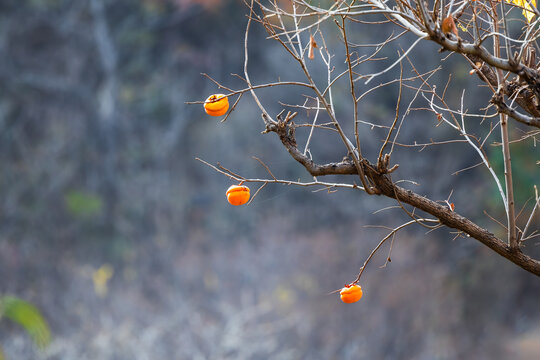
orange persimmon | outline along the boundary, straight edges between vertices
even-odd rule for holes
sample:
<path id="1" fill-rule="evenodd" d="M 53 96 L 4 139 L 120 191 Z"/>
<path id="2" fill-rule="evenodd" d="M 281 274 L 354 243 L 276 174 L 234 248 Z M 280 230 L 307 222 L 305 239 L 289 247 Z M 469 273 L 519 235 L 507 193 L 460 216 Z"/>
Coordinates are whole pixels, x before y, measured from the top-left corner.
<path id="1" fill-rule="evenodd" d="M 349 284 L 342 288 L 340 292 L 340 296 L 341 300 L 345 303 L 352 303 L 356 302 L 360 300 L 363 294 L 362 289 L 359 285 L 353 284 Z"/>
<path id="2" fill-rule="evenodd" d="M 242 185 L 233 185 L 228 188 L 226 193 L 227 199 L 229 203 L 236 206 L 241 205 L 247 203 L 250 197 L 250 191 L 249 187 Z"/>
<path id="3" fill-rule="evenodd" d="M 204 107 L 206 113 L 212 116 L 219 116 L 223 115 L 228 111 L 229 105 L 228 98 L 223 94 L 213 94 L 205 100 Z"/>

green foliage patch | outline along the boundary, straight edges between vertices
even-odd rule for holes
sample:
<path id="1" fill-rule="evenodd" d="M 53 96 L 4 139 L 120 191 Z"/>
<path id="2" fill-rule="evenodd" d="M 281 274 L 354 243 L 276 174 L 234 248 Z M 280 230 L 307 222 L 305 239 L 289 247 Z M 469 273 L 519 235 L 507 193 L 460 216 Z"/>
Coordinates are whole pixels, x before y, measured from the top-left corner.
<path id="1" fill-rule="evenodd" d="M 47 323 L 37 308 L 28 302 L 12 296 L 4 296 L 0 298 L 0 318 L 5 317 L 22 326 L 26 331 L 38 347 L 42 349 L 46 347 L 51 342 L 51 335 Z M 4 359 L 0 349 L 0 360 Z"/>
<path id="2" fill-rule="evenodd" d="M 65 204 L 68 211 L 72 214 L 76 216 L 85 217 L 89 217 L 97 215 L 101 213 L 103 206 L 103 201 L 100 196 L 89 192 L 83 191 L 73 190 L 66 193 L 64 197 Z"/>

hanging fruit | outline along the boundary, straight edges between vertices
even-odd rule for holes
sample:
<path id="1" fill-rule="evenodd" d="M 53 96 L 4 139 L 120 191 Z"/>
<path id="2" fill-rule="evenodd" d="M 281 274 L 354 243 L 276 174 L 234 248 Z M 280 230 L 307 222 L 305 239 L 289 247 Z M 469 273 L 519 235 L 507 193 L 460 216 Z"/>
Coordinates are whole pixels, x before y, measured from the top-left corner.
<path id="1" fill-rule="evenodd" d="M 227 113 L 229 106 L 228 98 L 223 94 L 214 94 L 207 98 L 204 104 L 204 108 L 207 114 L 214 116 L 221 116 Z"/>
<path id="2" fill-rule="evenodd" d="M 345 303 L 352 303 L 356 302 L 360 300 L 363 294 L 362 289 L 359 285 L 353 284 L 349 284 L 342 288 L 340 292 L 340 296 L 341 300 Z"/>
<path id="3" fill-rule="evenodd" d="M 226 193 L 227 199 L 229 203 L 236 206 L 243 205 L 247 203 L 250 197 L 250 191 L 249 187 L 242 185 L 233 185 L 228 188 Z"/>

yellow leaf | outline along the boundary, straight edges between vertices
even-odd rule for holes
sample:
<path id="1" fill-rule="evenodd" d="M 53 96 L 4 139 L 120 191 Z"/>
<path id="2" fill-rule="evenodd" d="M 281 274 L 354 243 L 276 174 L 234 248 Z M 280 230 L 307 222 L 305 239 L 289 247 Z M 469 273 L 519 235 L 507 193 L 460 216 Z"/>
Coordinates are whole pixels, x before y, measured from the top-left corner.
<path id="1" fill-rule="evenodd" d="M 528 23 L 530 23 L 535 16 L 535 14 L 531 5 L 535 7 L 536 9 L 536 0 L 507 0 L 507 2 L 515 4 L 515 5 L 523 8 L 522 13 L 525 18 L 526 18 Z"/>
<path id="2" fill-rule="evenodd" d="M 107 294 L 108 290 L 108 282 L 113 275 L 114 274 L 114 270 L 111 265 L 107 264 L 103 264 L 100 268 L 93 272 L 92 276 L 93 280 L 94 286 L 95 291 L 98 296 L 103 297 Z"/>
<path id="3" fill-rule="evenodd" d="M 526 18 L 528 22 L 529 24 L 535 16 L 534 12 L 532 10 L 531 3 L 536 9 L 536 0 L 530 0 L 530 2 L 526 0 L 522 0 L 522 1 L 524 4 L 524 8 L 525 8 L 522 13 Z"/>

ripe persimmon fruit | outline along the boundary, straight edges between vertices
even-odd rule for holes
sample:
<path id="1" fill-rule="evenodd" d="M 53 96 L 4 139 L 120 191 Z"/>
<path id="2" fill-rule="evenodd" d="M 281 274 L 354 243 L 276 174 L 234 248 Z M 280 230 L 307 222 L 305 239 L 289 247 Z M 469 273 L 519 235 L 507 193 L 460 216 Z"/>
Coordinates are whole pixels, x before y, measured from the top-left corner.
<path id="1" fill-rule="evenodd" d="M 204 107 L 206 113 L 212 116 L 221 116 L 227 113 L 229 106 L 228 98 L 223 94 L 213 94 L 205 100 Z"/>
<path id="2" fill-rule="evenodd" d="M 341 300 L 345 303 L 352 303 L 356 302 L 360 300 L 363 294 L 361 286 L 354 284 L 349 284 L 342 288 L 340 292 L 340 296 Z"/>
<path id="3" fill-rule="evenodd" d="M 228 188 L 226 193 L 227 199 L 230 204 L 237 206 L 247 203 L 250 197 L 250 191 L 249 187 L 242 185 L 233 185 Z"/>

